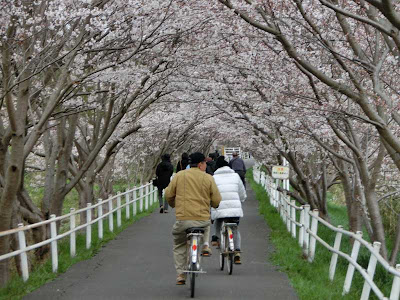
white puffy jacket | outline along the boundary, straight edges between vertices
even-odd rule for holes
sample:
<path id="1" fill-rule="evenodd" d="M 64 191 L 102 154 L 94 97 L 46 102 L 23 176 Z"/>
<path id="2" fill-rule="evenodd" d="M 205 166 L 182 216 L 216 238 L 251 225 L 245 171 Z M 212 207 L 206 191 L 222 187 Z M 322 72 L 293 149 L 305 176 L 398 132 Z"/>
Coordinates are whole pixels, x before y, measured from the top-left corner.
<path id="1" fill-rule="evenodd" d="M 238 174 L 233 171 L 232 169 L 226 166 L 216 170 L 213 176 L 219 191 L 222 197 L 222 200 L 219 205 L 218 209 L 212 209 L 211 214 L 212 221 L 219 218 L 236 217 L 243 217 L 243 212 L 241 202 L 244 202 L 247 196 L 246 191 L 242 182 Z"/>

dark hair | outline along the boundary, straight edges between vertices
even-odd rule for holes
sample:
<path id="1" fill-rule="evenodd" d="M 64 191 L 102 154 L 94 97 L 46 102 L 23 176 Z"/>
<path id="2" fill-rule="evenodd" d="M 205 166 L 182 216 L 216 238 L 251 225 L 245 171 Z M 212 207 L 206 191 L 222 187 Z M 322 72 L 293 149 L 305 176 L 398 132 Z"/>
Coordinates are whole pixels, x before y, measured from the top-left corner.
<path id="1" fill-rule="evenodd" d="M 226 161 L 224 156 L 219 156 L 216 161 L 216 169 L 226 166 L 229 166 L 229 163 Z"/>
<path id="2" fill-rule="evenodd" d="M 188 153 L 184 152 L 184 154 L 183 152 L 181 156 L 182 160 L 188 160 L 189 158 L 189 157 Z"/>
<path id="3" fill-rule="evenodd" d="M 161 158 L 163 162 L 164 161 L 170 161 L 170 155 L 168 154 L 163 154 Z"/>
<path id="4" fill-rule="evenodd" d="M 205 161 L 205 157 L 202 153 L 198 152 L 196 152 L 189 155 L 189 161 L 190 165 L 194 167 L 197 166 L 198 163 Z"/>

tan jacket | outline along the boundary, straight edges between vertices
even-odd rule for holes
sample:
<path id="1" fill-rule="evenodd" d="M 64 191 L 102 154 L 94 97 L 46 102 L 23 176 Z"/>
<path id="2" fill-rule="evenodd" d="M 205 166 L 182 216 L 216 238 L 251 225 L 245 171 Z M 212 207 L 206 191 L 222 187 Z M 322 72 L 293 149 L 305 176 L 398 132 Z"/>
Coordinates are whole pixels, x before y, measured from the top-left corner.
<path id="1" fill-rule="evenodd" d="M 210 207 L 217 208 L 221 200 L 221 196 L 214 180 L 212 176 L 202 171 L 198 168 L 192 168 L 176 173 L 176 174 L 165 191 L 165 196 L 170 206 L 176 208 L 176 220 L 210 220 Z"/>

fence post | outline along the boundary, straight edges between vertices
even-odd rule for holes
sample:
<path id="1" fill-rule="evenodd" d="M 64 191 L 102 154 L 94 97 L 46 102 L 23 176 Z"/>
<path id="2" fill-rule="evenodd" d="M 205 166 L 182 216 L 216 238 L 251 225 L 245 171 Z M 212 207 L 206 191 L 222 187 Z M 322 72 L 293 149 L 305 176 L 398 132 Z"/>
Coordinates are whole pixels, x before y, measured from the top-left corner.
<path id="1" fill-rule="evenodd" d="M 390 297 L 389 299 L 392 300 L 397 300 L 399 299 L 400 291 L 400 277 L 396 276 L 394 276 Z M 396 270 L 400 272 L 400 264 L 397 264 L 396 266 Z"/>
<path id="2" fill-rule="evenodd" d="M 27 256 L 26 252 L 25 251 L 20 254 L 21 267 L 23 280 L 25 282 L 28 280 L 29 276 L 29 272 Z M 18 236 L 19 246 L 20 250 L 25 250 L 26 248 L 26 244 L 25 231 L 23 230 L 19 231 L 18 232 Z M 19 226 L 17 227 L 21 228 L 25 225 L 22 223 L 21 223 L 17 225 Z"/>
<path id="3" fill-rule="evenodd" d="M 53 240 L 52 242 L 51 240 L 51 248 L 52 266 L 52 270 L 54 273 L 57 272 L 58 268 L 58 257 L 57 240 Z M 57 230 L 56 221 L 53 220 L 50 224 L 50 227 L 51 239 L 55 239 L 57 236 Z M 52 214 L 51 216 L 50 214 L 50 219 L 55 219 L 56 217 L 56 215 Z"/>
<path id="4" fill-rule="evenodd" d="M 98 237 L 100 240 L 103 239 L 103 208 L 102 199 L 98 199 L 98 219 L 99 217 L 98 226 Z"/>
<path id="5" fill-rule="evenodd" d="M 126 213 L 126 218 L 127 220 L 130 219 L 130 212 L 129 205 L 130 199 L 129 192 L 127 192 L 126 194 L 125 192 L 126 207 L 125 205 Z"/>
<path id="6" fill-rule="evenodd" d="M 304 205 L 304 230 L 303 249 L 303 253 L 306 257 L 308 256 L 309 244 L 309 235 L 308 231 L 310 222 L 310 218 L 309 214 L 310 210 L 310 205 Z"/>
<path id="7" fill-rule="evenodd" d="M 286 190 L 283 196 L 283 200 L 286 206 L 286 214 L 287 230 L 290 234 L 291 230 L 292 223 L 291 216 L 291 206 L 288 198 L 289 198 L 286 194 Z"/>
<path id="8" fill-rule="evenodd" d="M 304 233 L 305 225 L 304 227 L 305 221 L 305 208 L 303 204 L 301 207 L 302 208 L 300 212 L 300 221 L 301 227 L 299 229 L 299 243 L 300 247 L 303 247 L 304 239 Z"/>
<path id="9" fill-rule="evenodd" d="M 372 281 L 374 276 L 377 262 L 377 257 L 373 254 L 375 253 L 371 253 L 371 254 L 367 270 L 367 272 Z M 369 297 L 371 286 L 365 280 L 364 284 L 361 297 L 360 300 L 367 300 Z M 381 243 L 379 242 L 374 242 L 373 244 L 374 252 L 375 250 L 378 254 L 381 246 Z"/>
<path id="10" fill-rule="evenodd" d="M 113 232 L 113 227 L 114 229 L 113 222 L 113 206 L 112 199 L 108 199 L 109 215 L 108 214 L 109 218 L 109 228 L 110 232 Z"/>
<path id="11" fill-rule="evenodd" d="M 121 197 L 120 192 L 118 192 L 117 201 L 117 226 L 120 227 L 121 225 Z"/>
<path id="12" fill-rule="evenodd" d="M 133 216 L 136 216 L 137 212 L 137 192 L 136 185 L 133 190 L 133 200 L 132 204 L 133 204 L 132 208 L 132 212 Z"/>
<path id="13" fill-rule="evenodd" d="M 149 186 L 150 185 L 146 184 L 145 189 L 145 211 L 148 211 L 149 205 Z"/>
<path id="14" fill-rule="evenodd" d="M 312 235 L 310 235 L 310 243 L 309 247 L 310 247 L 309 253 L 308 260 L 310 263 L 313 262 L 315 256 L 316 244 L 316 238 Z M 315 235 L 317 235 L 318 224 L 318 220 L 317 218 L 319 213 L 317 209 L 314 209 L 312 213 L 311 230 L 311 232 Z"/>
<path id="15" fill-rule="evenodd" d="M 141 184 L 139 191 L 139 199 L 140 197 L 139 204 L 139 211 L 140 213 L 143 212 L 143 193 L 144 195 L 143 189 L 144 189 L 142 185 Z"/>
<path id="16" fill-rule="evenodd" d="M 90 249 L 91 245 L 91 225 L 90 223 L 92 218 L 91 207 L 92 204 L 91 203 L 87 203 L 86 218 L 87 216 L 86 237 L 86 249 Z"/>
<path id="17" fill-rule="evenodd" d="M 329 278 L 332 282 L 333 281 L 335 273 L 337 263 L 338 255 L 337 253 L 333 253 L 331 259 L 329 271 Z M 342 233 L 343 232 L 337 232 L 336 235 L 334 243 L 334 249 L 338 251 L 339 251 L 341 243 Z M 339 229 L 343 229 L 343 226 L 341 225 L 338 226 Z"/>
<path id="18" fill-rule="evenodd" d="M 291 200 L 292 207 L 291 208 L 291 219 L 292 229 L 291 227 L 292 237 L 295 238 L 296 238 L 296 208 L 294 207 L 296 203 L 296 201 L 295 200 Z"/>
<path id="19" fill-rule="evenodd" d="M 75 212 L 75 208 L 71 208 L 69 212 L 73 215 L 70 216 L 70 230 L 72 231 L 70 235 L 70 255 L 71 257 L 75 257 L 76 253 L 76 232 L 71 230 L 75 229 L 76 225 L 76 220 L 74 212 Z"/>
<path id="20" fill-rule="evenodd" d="M 350 262 L 347 271 L 342 295 L 343 295 L 347 294 L 350 290 L 351 285 L 355 268 Z M 360 242 L 356 239 L 355 239 L 352 250 L 351 257 L 354 261 L 357 261 L 357 259 L 360 247 Z M 358 231 L 357 230 L 356 234 L 360 239 L 362 236 L 362 231 Z"/>
<path id="21" fill-rule="evenodd" d="M 151 206 L 153 206 L 156 200 L 155 198 L 155 194 L 154 192 L 155 190 L 153 185 L 151 185 L 150 188 L 152 197 L 151 200 L 152 198 Z"/>

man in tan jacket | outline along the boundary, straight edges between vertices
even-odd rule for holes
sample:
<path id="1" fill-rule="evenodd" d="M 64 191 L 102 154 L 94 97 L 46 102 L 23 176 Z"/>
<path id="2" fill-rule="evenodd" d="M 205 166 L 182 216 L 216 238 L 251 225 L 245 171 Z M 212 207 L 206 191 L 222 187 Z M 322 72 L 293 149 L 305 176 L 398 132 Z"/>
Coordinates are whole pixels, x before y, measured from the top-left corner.
<path id="1" fill-rule="evenodd" d="M 204 246 L 201 253 L 205 256 L 209 256 L 212 253 L 209 247 L 210 223 L 210 207 L 217 208 L 221 200 L 221 196 L 219 192 L 213 177 L 205 172 L 207 164 L 204 155 L 199 152 L 194 152 L 189 158 L 191 168 L 177 173 L 165 191 L 165 197 L 171 207 L 175 207 L 176 215 L 176 220 L 172 231 L 174 242 L 173 250 L 176 270 L 178 274 L 177 281 L 177 285 L 185 284 L 186 276 L 184 272 L 187 259 L 186 246 L 186 229 L 193 227 L 205 227 L 204 242 Z"/>

